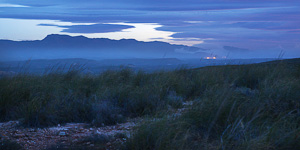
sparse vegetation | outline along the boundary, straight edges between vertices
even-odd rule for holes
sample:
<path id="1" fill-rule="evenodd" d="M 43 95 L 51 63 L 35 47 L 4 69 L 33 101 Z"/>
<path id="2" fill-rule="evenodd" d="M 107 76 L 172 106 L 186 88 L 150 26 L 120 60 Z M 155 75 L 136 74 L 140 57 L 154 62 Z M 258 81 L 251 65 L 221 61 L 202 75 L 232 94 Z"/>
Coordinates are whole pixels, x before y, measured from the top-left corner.
<path id="1" fill-rule="evenodd" d="M 45 127 L 70 122 L 86 122 L 91 123 L 96 126 L 108 125 L 123 121 L 128 117 L 134 117 L 152 114 L 167 107 L 169 105 L 178 107 L 183 100 L 175 94 L 173 89 L 169 87 L 175 79 L 168 79 L 168 75 L 172 72 L 160 72 L 152 74 L 147 74 L 141 71 L 135 72 L 127 68 L 117 71 L 107 71 L 99 75 L 82 74 L 75 67 L 66 72 L 61 72 L 55 70 L 41 76 L 23 73 L 10 77 L 4 77 L 0 79 L 0 121 L 4 121 L 21 119 L 24 126 L 33 127 Z M 180 89 L 179 85 L 175 85 L 178 90 Z"/>
<path id="2" fill-rule="evenodd" d="M 176 117 L 165 116 L 155 121 L 151 119 L 136 130 L 128 140 L 127 149 L 295 149 L 300 147 L 300 92 L 299 63 L 288 64 L 283 62 L 250 65 L 230 66 L 219 66 L 194 69 L 183 69 L 167 72 L 162 71 L 148 74 L 141 71 L 135 72 L 127 68 L 117 71 L 107 71 L 99 75 L 82 74 L 76 70 L 71 70 L 67 73 L 55 72 L 41 76 L 26 74 L 22 74 L 11 77 L 0 78 L 0 121 L 21 119 L 24 126 L 36 127 L 51 126 L 59 123 L 76 122 L 88 122 L 98 126 L 113 124 L 124 121 L 128 117 L 134 117 L 155 114 L 171 108 L 181 108 L 184 101 L 195 100 L 194 104 L 181 115 Z"/>
<path id="3" fill-rule="evenodd" d="M 23 149 L 17 142 L 5 139 L 0 139 L 0 150 L 23 150 Z"/>
<path id="4" fill-rule="evenodd" d="M 269 64 L 265 64 L 238 66 L 232 66 L 210 67 L 194 70 L 192 79 L 192 83 L 197 83 L 188 91 L 195 91 L 190 95 L 185 95 L 188 97 L 199 96 L 192 107 L 178 117 L 166 117 L 157 121 L 150 120 L 139 127 L 130 139 L 127 145 L 128 149 L 197 149 L 251 149 L 255 150 L 260 149 L 300 149 L 300 141 L 300 80 L 297 69 L 300 64 L 288 64 L 282 63 Z M 195 88 L 197 84 L 198 88 Z"/>

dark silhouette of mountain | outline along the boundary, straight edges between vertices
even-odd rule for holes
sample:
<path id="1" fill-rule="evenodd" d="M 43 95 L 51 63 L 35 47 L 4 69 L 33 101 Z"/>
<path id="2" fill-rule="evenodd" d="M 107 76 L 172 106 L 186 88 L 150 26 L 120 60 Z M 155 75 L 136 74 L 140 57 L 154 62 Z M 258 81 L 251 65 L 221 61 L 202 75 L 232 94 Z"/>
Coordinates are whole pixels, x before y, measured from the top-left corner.
<path id="1" fill-rule="evenodd" d="M 160 42 L 156 41 L 152 42 L 146 42 L 138 41 L 131 39 L 114 40 L 103 38 L 95 38 L 93 39 L 82 36 L 78 36 L 74 37 L 66 35 L 59 35 L 53 34 L 48 36 L 42 40 L 30 41 L 20 41 L 0 40 L 0 48 L 1 59 L 6 60 L 25 60 L 30 58 L 35 59 L 46 59 L 69 58 L 78 58 L 101 59 L 116 59 L 139 58 L 199 58 L 199 59 L 208 55 L 205 50 L 200 48 L 181 45 L 174 45 L 164 42 Z"/>

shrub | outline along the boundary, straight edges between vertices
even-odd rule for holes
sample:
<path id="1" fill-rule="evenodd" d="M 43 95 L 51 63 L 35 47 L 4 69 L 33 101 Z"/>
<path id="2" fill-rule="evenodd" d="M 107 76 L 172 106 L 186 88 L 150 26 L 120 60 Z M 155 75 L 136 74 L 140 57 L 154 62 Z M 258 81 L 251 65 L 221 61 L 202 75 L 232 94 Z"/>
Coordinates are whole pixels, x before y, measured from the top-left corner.
<path id="1" fill-rule="evenodd" d="M 113 105 L 112 102 L 108 101 L 101 101 L 101 102 L 93 104 L 92 105 L 92 112 L 93 118 L 92 125 L 97 126 L 111 125 L 122 122 L 126 119 L 125 118 L 122 114 L 121 109 L 118 107 Z"/>
<path id="2" fill-rule="evenodd" d="M 15 76 L 0 79 L 0 113 L 0 121 L 4 121 L 22 119 L 23 126 L 32 127 L 41 127 L 52 126 L 69 122 L 83 122 L 92 123 L 97 126 L 104 124 L 114 124 L 122 121 L 127 117 L 132 117 L 155 114 L 155 112 L 165 109 L 167 106 L 180 107 L 182 99 L 187 92 L 187 88 L 190 82 L 184 82 L 189 79 L 190 73 L 183 73 L 186 71 L 166 72 L 159 72 L 148 74 L 141 71 L 135 72 L 127 68 L 117 71 L 107 71 L 99 75 L 92 75 L 79 73 L 83 69 L 79 68 L 79 70 L 70 69 L 68 72 L 58 71 L 48 72 L 41 76 L 23 73 Z M 168 94 L 175 90 L 176 95 Z M 184 81 L 176 80 L 179 76 Z M 185 86 L 182 88 L 181 84 Z"/>
<path id="3" fill-rule="evenodd" d="M 17 143 L 16 142 L 5 139 L 0 139 L 0 150 L 22 150 L 23 148 Z"/>

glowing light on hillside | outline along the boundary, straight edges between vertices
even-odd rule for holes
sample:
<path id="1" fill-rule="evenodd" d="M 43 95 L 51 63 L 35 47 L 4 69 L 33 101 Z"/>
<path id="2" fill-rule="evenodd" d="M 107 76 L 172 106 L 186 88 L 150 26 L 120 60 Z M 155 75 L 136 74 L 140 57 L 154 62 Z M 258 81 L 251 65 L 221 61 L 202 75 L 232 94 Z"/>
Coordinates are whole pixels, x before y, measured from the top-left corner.
<path id="1" fill-rule="evenodd" d="M 205 59 L 216 59 L 216 57 L 205 57 Z"/>

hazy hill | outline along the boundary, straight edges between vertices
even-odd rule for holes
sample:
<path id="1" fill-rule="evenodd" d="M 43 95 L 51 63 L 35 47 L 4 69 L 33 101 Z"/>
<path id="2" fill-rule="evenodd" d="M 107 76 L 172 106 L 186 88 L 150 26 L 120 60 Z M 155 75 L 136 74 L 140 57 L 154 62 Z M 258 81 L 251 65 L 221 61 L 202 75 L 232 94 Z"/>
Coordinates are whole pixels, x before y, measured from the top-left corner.
<path id="1" fill-rule="evenodd" d="M 68 58 L 72 58 L 107 59 L 116 59 L 139 58 L 200 58 L 204 57 L 208 55 L 205 50 L 200 48 L 192 47 L 181 45 L 173 45 L 168 43 L 155 41 L 156 42 L 145 42 L 137 41 L 132 39 L 112 40 L 104 38 L 98 38 L 92 39 L 81 36 L 72 37 L 67 35 L 54 35 L 49 35 L 42 40 L 30 41 L 20 41 L 0 40 L 0 48 L 1 60 L 25 60 L 30 58 L 35 59 L 47 59 Z"/>
<path id="2" fill-rule="evenodd" d="M 218 59 L 214 60 L 198 59 L 185 59 L 185 60 L 174 58 L 163 58 L 147 59 L 143 58 L 123 59 L 105 59 L 97 60 L 78 58 L 68 58 L 64 59 L 34 59 L 22 61 L 0 61 L 0 71 L 11 72 L 17 72 L 38 73 L 43 73 L 50 68 L 59 68 L 63 67 L 66 72 L 70 66 L 77 67 L 81 66 L 85 68 L 85 71 L 93 73 L 99 73 L 108 70 L 118 70 L 123 68 L 119 66 L 129 67 L 135 70 L 141 70 L 149 72 L 160 70 L 172 70 L 177 69 L 182 67 L 191 68 L 195 68 L 207 66 L 228 65 L 235 65 L 250 64 L 264 62 L 273 60 L 275 59 Z"/>
<path id="3" fill-rule="evenodd" d="M 300 65 L 300 58 L 293 58 L 295 59 L 290 59 L 276 60 L 265 62 L 261 63 L 264 64 L 274 64 L 283 63 L 291 65 Z"/>

